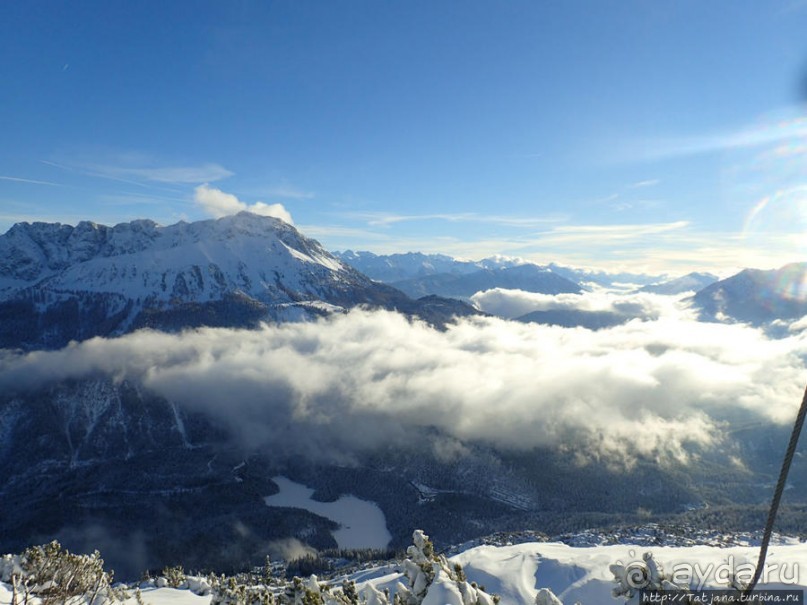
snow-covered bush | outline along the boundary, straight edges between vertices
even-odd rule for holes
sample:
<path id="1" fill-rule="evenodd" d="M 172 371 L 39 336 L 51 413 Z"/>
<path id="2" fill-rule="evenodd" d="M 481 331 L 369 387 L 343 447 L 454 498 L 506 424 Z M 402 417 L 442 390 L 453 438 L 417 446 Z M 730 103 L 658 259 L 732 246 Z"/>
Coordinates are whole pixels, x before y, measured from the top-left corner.
<path id="1" fill-rule="evenodd" d="M 489 595 L 476 585 L 467 581 L 460 565 L 451 565 L 444 556 L 435 554 L 433 544 L 422 530 L 416 530 L 413 534 L 413 545 L 407 549 L 408 558 L 403 562 L 404 574 L 408 581 L 408 586 L 398 581 L 394 599 L 394 605 L 444 605 L 492 605 L 498 602 L 498 597 Z"/>
<path id="2" fill-rule="evenodd" d="M 104 571 L 103 562 L 98 551 L 90 555 L 77 555 L 63 549 L 57 540 L 46 545 L 30 547 L 20 555 L 5 555 L 0 562 L 0 580 L 12 585 L 12 603 L 29 603 L 35 598 L 43 605 L 69 605 L 78 604 L 99 605 L 121 600 L 121 596 L 111 586 L 113 573 Z"/>
<path id="3" fill-rule="evenodd" d="M 161 577 L 165 579 L 166 585 L 172 588 L 184 588 L 187 581 L 187 577 L 181 564 L 176 566 L 168 566 L 163 569 Z M 158 583 L 162 585 L 162 582 Z"/>
<path id="4" fill-rule="evenodd" d="M 490 595 L 473 583 L 468 582 L 460 564 L 450 564 L 444 556 L 435 554 L 433 545 L 426 534 L 419 530 L 413 533 L 413 544 L 407 551 L 408 557 L 402 563 L 405 581 L 397 584 L 395 594 L 391 600 L 389 590 L 381 590 L 368 582 L 359 590 L 353 580 L 345 580 L 339 585 L 320 583 L 314 574 L 306 579 L 295 577 L 283 587 L 271 587 L 264 585 L 249 585 L 232 578 L 211 578 L 211 605 L 428 605 L 493 605 L 498 603 L 498 597 Z"/>
<path id="5" fill-rule="evenodd" d="M 239 583 L 235 578 L 230 577 L 225 579 L 223 578 L 212 587 L 212 592 L 211 605 L 272 605 L 276 603 L 275 597 L 273 591 L 263 585 L 251 586 Z"/>

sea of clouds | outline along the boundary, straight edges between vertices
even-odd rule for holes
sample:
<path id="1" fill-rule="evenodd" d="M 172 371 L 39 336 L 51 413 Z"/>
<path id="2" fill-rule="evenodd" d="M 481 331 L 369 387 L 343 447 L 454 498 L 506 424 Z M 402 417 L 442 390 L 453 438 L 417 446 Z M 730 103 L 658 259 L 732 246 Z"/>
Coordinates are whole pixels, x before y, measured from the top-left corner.
<path id="1" fill-rule="evenodd" d="M 101 378 L 132 381 L 191 410 L 209 415 L 248 448 L 269 445 L 291 452 L 335 459 L 396 444 L 413 445 L 426 435 L 441 436 L 430 444 L 444 452 L 460 453 L 466 444 L 481 443 L 512 451 L 544 446 L 573 446 L 599 456 L 627 459 L 638 454 L 685 462 L 692 451 L 719 447 L 726 426 L 737 421 L 787 424 L 795 417 L 805 380 L 806 333 L 797 331 L 775 340 L 749 326 L 698 322 L 681 302 L 666 296 L 595 294 L 549 296 L 499 291 L 477 295 L 474 300 L 483 308 L 509 316 L 522 312 L 525 300 L 582 309 L 629 309 L 635 318 L 617 326 L 597 331 L 521 323 L 495 317 L 468 317 L 442 331 L 392 312 L 357 310 L 312 322 L 265 325 L 256 330 L 204 328 L 176 334 L 142 331 L 117 338 L 96 338 L 55 351 L 0 353 L 0 390 L 11 393 L 38 389 L 66 379 Z"/>
<path id="2" fill-rule="evenodd" d="M 478 292 L 471 297 L 472 303 L 482 311 L 504 318 L 516 318 L 535 311 L 568 311 L 598 313 L 609 313 L 626 320 L 635 318 L 646 319 L 657 319 L 664 315 L 676 315 L 684 317 L 685 309 L 677 298 L 641 292 L 627 293 L 603 289 L 578 294 L 568 293 L 554 295 L 507 289 L 495 288 L 490 290 Z"/>

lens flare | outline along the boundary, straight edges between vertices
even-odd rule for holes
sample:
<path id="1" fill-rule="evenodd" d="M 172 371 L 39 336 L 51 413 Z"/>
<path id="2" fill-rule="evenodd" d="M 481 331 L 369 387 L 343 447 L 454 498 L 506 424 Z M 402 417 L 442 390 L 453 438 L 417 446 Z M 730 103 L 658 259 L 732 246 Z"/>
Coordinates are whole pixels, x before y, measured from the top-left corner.
<path id="1" fill-rule="evenodd" d="M 745 237 L 752 237 L 763 234 L 797 234 L 807 238 L 807 185 L 800 185 L 777 191 L 771 195 L 763 197 L 751 209 L 744 222 L 743 233 Z"/>
<path id="2" fill-rule="evenodd" d="M 744 222 L 743 239 L 749 248 L 770 249 L 780 246 L 795 250 L 799 256 L 789 259 L 795 263 L 781 268 L 776 274 L 774 283 L 770 284 L 773 294 L 795 301 L 807 301 L 807 278 L 805 272 L 807 257 L 807 185 L 799 185 L 778 191 L 759 200 L 750 210 Z"/>
<path id="3" fill-rule="evenodd" d="M 777 272 L 777 280 L 773 288 L 785 298 L 796 301 L 803 301 L 807 300 L 807 274 L 804 263 L 794 263 L 783 268 Z"/>

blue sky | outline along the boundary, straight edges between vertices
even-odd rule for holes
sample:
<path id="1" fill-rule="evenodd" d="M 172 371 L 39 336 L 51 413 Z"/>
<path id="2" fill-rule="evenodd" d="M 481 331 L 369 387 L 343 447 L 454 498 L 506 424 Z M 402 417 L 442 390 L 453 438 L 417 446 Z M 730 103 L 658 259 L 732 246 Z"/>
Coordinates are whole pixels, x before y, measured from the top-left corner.
<path id="1" fill-rule="evenodd" d="M 807 259 L 807 2 L 685 1 L 365 1 L 203 2 L 0 2 L 0 232 L 21 220 L 118 222 L 146 217 L 165 223 L 204 218 L 244 206 L 290 217 L 301 230 L 333 249 L 366 249 L 378 252 L 431 251 L 472 258 L 501 254 L 587 266 L 675 272 L 709 268 L 724 273 L 743 266 L 769 267 Z"/>

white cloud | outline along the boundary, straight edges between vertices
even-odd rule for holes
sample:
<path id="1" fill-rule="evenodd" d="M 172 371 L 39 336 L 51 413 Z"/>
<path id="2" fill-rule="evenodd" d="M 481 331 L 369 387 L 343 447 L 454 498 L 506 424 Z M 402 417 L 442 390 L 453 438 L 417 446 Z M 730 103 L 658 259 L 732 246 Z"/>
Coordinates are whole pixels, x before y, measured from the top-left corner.
<path id="1" fill-rule="evenodd" d="M 107 176 L 115 178 L 130 178 L 165 183 L 192 184 L 217 181 L 233 175 L 231 171 L 217 164 L 208 163 L 200 166 L 168 167 L 125 167 L 94 164 L 86 167 L 101 176 Z"/>
<path id="2" fill-rule="evenodd" d="M 633 189 L 649 187 L 654 187 L 660 183 L 660 179 L 648 179 L 633 183 L 627 186 L 628 189 Z"/>
<path id="3" fill-rule="evenodd" d="M 4 175 L 0 176 L 0 180 L 24 183 L 29 184 L 45 185 L 50 186 L 59 186 L 57 187 L 65 186 L 58 183 L 47 181 L 37 180 L 18 177 L 8 176 Z"/>
<path id="4" fill-rule="evenodd" d="M 259 201 L 249 205 L 239 200 L 236 196 L 211 187 L 207 183 L 194 188 L 194 200 L 203 207 L 206 212 L 215 218 L 235 214 L 242 211 L 247 211 L 264 216 L 269 216 L 280 219 L 289 224 L 294 225 L 291 215 L 282 204 L 267 204 Z"/>
<path id="5" fill-rule="evenodd" d="M 302 190 L 290 185 L 283 185 L 271 188 L 266 191 L 266 194 L 272 197 L 276 197 L 299 200 L 305 200 L 314 198 L 315 194 L 312 192 Z"/>
<path id="6" fill-rule="evenodd" d="M 93 158 L 76 159 L 60 162 L 49 160 L 38 160 L 43 164 L 67 171 L 105 179 L 133 184 L 142 187 L 164 189 L 166 184 L 180 185 L 206 183 L 217 181 L 232 176 L 233 172 L 215 163 L 208 163 L 196 166 L 159 166 L 152 157 L 134 153 L 110 154 L 112 163 L 108 157 L 103 163 Z M 153 185 L 158 182 L 162 185 Z"/>
<path id="7" fill-rule="evenodd" d="M 628 318 L 657 319 L 663 316 L 684 319 L 694 318 L 689 311 L 672 297 L 648 293 L 638 293 L 626 294 L 601 290 L 579 294 L 568 293 L 555 295 L 535 293 L 518 290 L 497 288 L 476 293 L 470 299 L 481 311 L 505 318 L 515 318 L 534 311 L 561 310 L 568 311 L 607 312 Z"/>
<path id="8" fill-rule="evenodd" d="M 786 322 L 782 322 L 782 325 L 785 325 L 790 332 L 801 332 L 807 329 L 807 316 L 805 316 L 795 321 L 794 321 L 788 325 Z"/>
<path id="9" fill-rule="evenodd" d="M 555 243 L 586 242 L 595 239 L 613 242 L 618 241 L 632 241 L 650 235 L 656 235 L 672 231 L 678 231 L 684 229 L 690 224 L 686 221 L 678 221 L 669 223 L 630 224 L 614 225 L 572 225 L 555 227 L 545 236 Z"/>
<path id="10" fill-rule="evenodd" d="M 581 448 L 591 454 L 623 459 L 639 452 L 663 459 L 685 459 L 687 449 L 719 447 L 728 418 L 783 423 L 791 421 L 800 400 L 807 338 L 798 335 L 771 341 L 760 331 L 739 325 L 707 324 L 672 315 L 595 332 L 524 324 L 487 317 L 462 320 L 443 333 L 390 312 L 355 311 L 313 323 L 282 324 L 251 331 L 206 328 L 178 335 L 143 331 L 116 339 L 93 339 L 56 352 L 4 353 L 0 358 L 0 391 L 32 389 L 63 379 L 105 376 L 132 380 L 191 409 L 209 414 L 246 445 L 271 444 L 277 451 L 336 457 L 393 444 L 425 444 L 438 430 L 440 443 L 488 443 L 504 449 L 528 449 L 538 446 Z"/>
<path id="11" fill-rule="evenodd" d="M 557 214 L 544 216 L 520 216 L 492 215 L 473 213 L 448 213 L 412 215 L 378 212 L 368 212 L 364 213 L 354 213 L 347 215 L 365 221 L 371 226 L 388 226 L 407 222 L 442 221 L 456 223 L 483 223 L 527 229 L 545 226 L 548 224 L 555 223 L 565 220 L 565 217 Z"/>
<path id="12" fill-rule="evenodd" d="M 621 159 L 636 160 L 634 159 L 655 160 L 695 155 L 720 151 L 750 149 L 772 144 L 778 144 L 790 141 L 803 141 L 807 134 L 807 119 L 797 113 L 795 117 L 788 115 L 766 120 L 760 123 L 730 131 L 705 135 L 669 138 L 650 141 L 632 141 L 627 152 Z"/>

